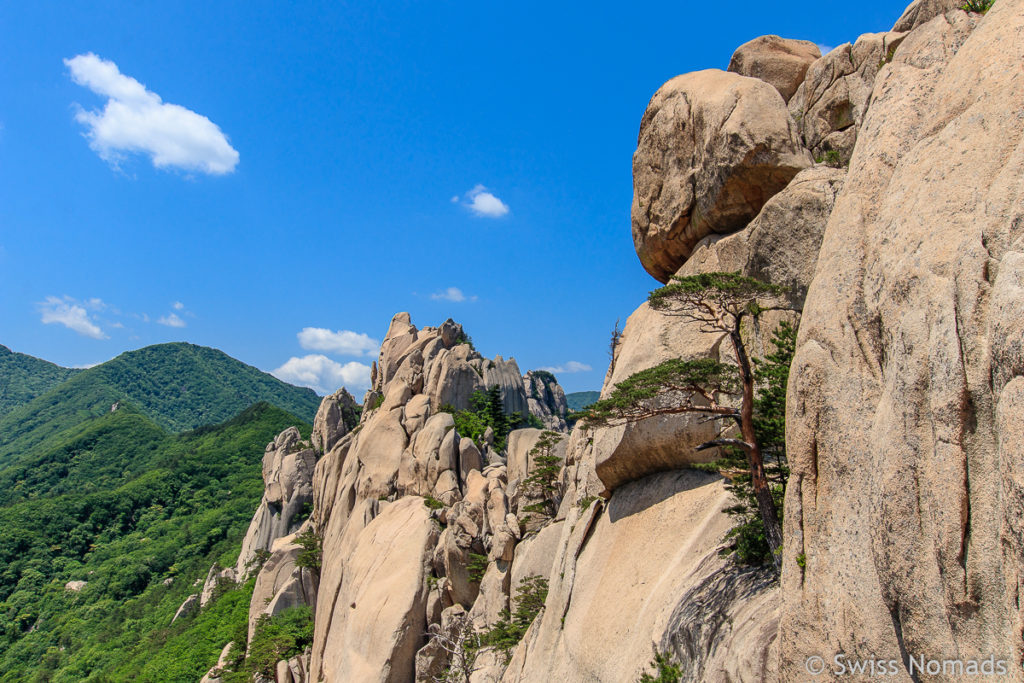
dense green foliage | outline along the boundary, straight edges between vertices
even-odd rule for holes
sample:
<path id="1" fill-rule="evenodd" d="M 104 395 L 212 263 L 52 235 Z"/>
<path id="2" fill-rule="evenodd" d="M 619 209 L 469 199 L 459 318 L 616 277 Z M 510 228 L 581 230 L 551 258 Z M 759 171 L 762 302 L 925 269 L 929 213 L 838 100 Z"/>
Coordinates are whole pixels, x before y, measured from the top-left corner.
<path id="1" fill-rule="evenodd" d="M 671 395 L 684 401 L 692 401 L 694 397 L 717 394 L 735 394 L 739 390 L 736 367 L 708 358 L 692 360 L 670 359 L 654 367 L 643 370 L 618 383 L 612 393 L 591 405 L 582 419 L 585 426 L 600 426 L 617 419 L 635 419 L 660 414 L 659 406 L 655 400 Z M 667 405 L 665 412 L 681 412 L 677 401 Z"/>
<path id="2" fill-rule="evenodd" d="M 486 572 L 488 565 L 488 560 L 487 555 L 475 553 L 470 551 L 468 555 L 468 559 L 466 567 L 470 582 L 479 584 L 482 580 Z"/>
<path id="3" fill-rule="evenodd" d="M 774 350 L 763 358 L 754 360 L 758 389 L 754 404 L 754 427 L 764 460 L 765 469 L 776 505 L 781 506 L 789 473 L 786 456 L 785 431 L 786 394 L 790 367 L 795 350 L 796 330 L 784 321 L 774 332 L 771 340 Z M 729 480 L 726 486 L 734 495 L 737 502 L 725 511 L 737 520 L 727 536 L 733 541 L 733 553 L 738 564 L 757 565 L 772 561 L 761 518 L 753 492 L 746 456 L 738 449 L 726 449 L 722 458 L 701 468 L 725 473 Z"/>
<path id="4" fill-rule="evenodd" d="M 562 458 L 553 454 L 554 449 L 564 436 L 551 430 L 542 432 L 536 444 L 529 452 L 531 465 L 529 475 L 522 481 L 522 492 L 526 499 L 534 502 L 524 507 L 527 512 L 553 517 L 557 510 L 558 479 L 562 468 Z"/>
<path id="5" fill-rule="evenodd" d="M 680 307 L 684 310 L 705 309 L 712 311 L 731 309 L 736 306 L 751 307 L 755 313 L 758 308 L 757 299 L 764 297 L 773 297 L 785 292 L 782 287 L 768 283 L 733 272 L 710 272 L 687 276 L 673 276 L 670 283 L 650 293 L 648 300 L 654 310 L 667 310 Z"/>
<path id="6" fill-rule="evenodd" d="M 508 434 L 514 429 L 537 426 L 538 419 L 531 415 L 523 416 L 516 413 L 509 415 L 505 414 L 500 388 L 495 384 L 486 391 L 475 391 L 470 400 L 471 410 L 457 410 L 449 404 L 441 406 L 440 411 L 453 414 L 456 430 L 461 437 L 469 438 L 479 444 L 483 442 L 483 436 L 489 426 L 494 432 L 494 446 L 497 451 L 506 450 Z"/>
<path id="7" fill-rule="evenodd" d="M 48 440 L 35 449 L 12 460 L 8 466 L 0 470 L 0 506 L 19 500 L 53 496 L 71 493 L 83 494 L 112 489 L 150 469 L 151 458 L 168 436 L 166 432 L 129 405 L 123 405 L 114 413 L 109 412 L 69 429 L 57 439 Z"/>
<path id="8" fill-rule="evenodd" d="M 544 607 L 548 591 L 548 581 L 540 575 L 530 575 L 523 578 L 516 589 L 515 611 L 503 610 L 497 623 L 491 628 L 480 635 L 480 643 L 485 646 L 491 646 L 501 651 L 508 657 L 513 649 L 520 641 L 533 621 Z"/>
<path id="9" fill-rule="evenodd" d="M 24 354 L 14 352 L 0 344 L 0 418 L 15 408 L 26 403 L 81 371 L 74 369 L 64 368 L 49 362 Z"/>
<path id="10" fill-rule="evenodd" d="M 575 392 L 566 394 L 568 409 L 573 412 L 578 412 L 590 406 L 600 398 L 600 391 L 584 391 L 582 392 Z"/>
<path id="11" fill-rule="evenodd" d="M 296 556 L 295 566 L 309 568 L 318 574 L 322 566 L 322 539 L 310 528 L 295 537 L 295 542 L 303 548 Z"/>
<path id="12" fill-rule="evenodd" d="M 647 673 L 643 673 L 639 679 L 639 683 L 679 683 L 682 679 L 682 669 L 678 664 L 674 664 L 671 658 L 668 654 L 655 651 L 653 660 L 650 665 L 655 669 L 655 675 Z"/>
<path id="13" fill-rule="evenodd" d="M 261 402 L 226 423 L 171 436 L 129 404 L 80 423 L 24 453 L 0 473 L 5 489 L 0 504 L 0 666 L 3 681 L 197 681 L 213 663 L 249 608 L 245 587 L 228 591 L 200 614 L 170 623 L 175 611 L 214 562 L 227 566 L 233 563 L 242 537 L 262 493 L 261 462 L 265 444 L 288 425 L 298 424 L 307 435 L 310 427 L 274 406 Z M 80 592 L 65 591 L 64 584 L 74 579 L 88 582 Z"/>
<path id="14" fill-rule="evenodd" d="M 265 614 L 260 616 L 256 623 L 252 639 L 248 645 L 248 654 L 244 658 L 238 657 L 222 673 L 223 680 L 227 683 L 240 683 L 250 681 L 256 673 L 272 679 L 277 662 L 302 653 L 304 649 L 312 644 L 314 627 L 312 608 L 308 606 L 300 606 L 285 609 L 272 617 Z M 239 653 L 246 652 L 244 642 L 237 641 L 233 651 Z"/>
<path id="15" fill-rule="evenodd" d="M 183 343 L 152 346 L 123 354 L 112 360 L 81 372 L 0 418 L 0 466 L 7 464 L 13 456 L 48 448 L 65 441 L 69 432 L 88 420 L 109 412 L 114 403 L 129 403 L 160 427 L 175 432 L 225 421 L 256 402 L 266 401 L 308 422 L 312 420 L 320 401 L 311 390 L 288 385 L 217 350 Z"/>

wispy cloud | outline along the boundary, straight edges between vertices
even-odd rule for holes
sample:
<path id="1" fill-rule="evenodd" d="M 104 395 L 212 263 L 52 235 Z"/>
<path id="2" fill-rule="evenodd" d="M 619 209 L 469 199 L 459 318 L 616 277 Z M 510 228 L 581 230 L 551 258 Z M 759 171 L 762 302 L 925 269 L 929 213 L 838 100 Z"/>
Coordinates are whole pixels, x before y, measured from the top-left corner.
<path id="1" fill-rule="evenodd" d="M 568 374 L 584 372 L 588 372 L 593 369 L 590 365 L 576 361 L 569 361 L 562 365 L 538 368 L 555 374 Z"/>
<path id="2" fill-rule="evenodd" d="M 185 321 L 175 313 L 171 313 L 160 317 L 157 321 L 158 324 L 175 328 L 183 328 L 187 325 Z"/>
<path id="3" fill-rule="evenodd" d="M 324 328 L 305 327 L 296 335 L 300 345 L 303 349 L 321 351 L 350 356 L 375 356 L 380 346 L 380 342 L 363 333 L 358 333 L 347 330 L 334 331 Z"/>
<path id="4" fill-rule="evenodd" d="M 465 302 L 475 302 L 478 298 L 476 295 L 470 296 L 465 295 L 462 290 L 456 287 L 449 287 L 441 291 L 431 294 L 430 297 L 433 300 L 440 300 L 458 303 Z"/>
<path id="5" fill-rule="evenodd" d="M 101 310 L 106 305 L 99 299 L 91 299 L 80 302 L 69 296 L 60 297 L 48 296 L 44 301 L 38 304 L 38 308 L 41 314 L 41 323 L 46 324 L 60 324 L 84 336 L 96 339 L 104 339 L 108 338 L 91 316 L 88 309 L 95 310 Z"/>
<path id="6" fill-rule="evenodd" d="M 91 52 L 64 60 L 74 82 L 108 99 L 102 111 L 88 111 L 79 107 L 75 119 L 86 127 L 90 146 L 102 159 L 115 166 L 129 153 L 148 154 L 155 168 L 174 168 L 216 175 L 231 173 L 239 162 L 239 154 L 230 144 L 221 129 L 206 117 L 179 105 L 167 103 L 137 80 L 121 73 L 114 62 L 102 59 Z"/>
<path id="7" fill-rule="evenodd" d="M 180 301 L 176 301 L 172 303 L 172 308 L 173 308 L 177 311 L 182 311 L 185 309 L 185 305 Z"/>
<path id="8" fill-rule="evenodd" d="M 476 216 L 491 218 L 501 218 L 510 212 L 510 207 L 484 186 L 478 183 L 461 198 L 457 196 L 452 197 L 452 202 L 460 204 L 468 209 Z"/>
<path id="9" fill-rule="evenodd" d="M 311 388 L 319 394 L 324 395 L 332 392 L 343 386 L 353 393 L 360 392 L 368 388 L 370 383 L 370 366 L 353 361 L 343 365 L 321 354 L 312 354 L 301 357 L 292 357 L 280 367 L 270 373 L 282 381 Z"/>
<path id="10" fill-rule="evenodd" d="M 822 44 L 817 44 L 821 54 L 823 56 L 835 49 L 835 47 L 830 45 Z"/>

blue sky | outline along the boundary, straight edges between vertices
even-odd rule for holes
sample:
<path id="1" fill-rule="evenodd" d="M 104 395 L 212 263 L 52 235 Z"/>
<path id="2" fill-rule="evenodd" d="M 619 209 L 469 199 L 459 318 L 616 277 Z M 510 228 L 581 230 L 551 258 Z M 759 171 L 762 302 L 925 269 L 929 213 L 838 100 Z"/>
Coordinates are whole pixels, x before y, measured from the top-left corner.
<path id="1" fill-rule="evenodd" d="M 0 18 L 0 344 L 65 365 L 86 366 L 148 344 L 181 340 L 216 347 L 248 363 L 327 390 L 343 380 L 361 398 L 367 367 L 393 313 L 407 309 L 417 325 L 437 325 L 449 316 L 464 324 L 482 354 L 516 356 L 521 368 L 554 367 L 566 391 L 599 389 L 606 366 L 608 338 L 616 319 L 624 320 L 657 283 L 643 271 L 633 249 L 630 231 L 631 157 L 642 112 L 657 87 L 680 72 L 726 67 L 735 47 L 759 35 L 773 33 L 833 46 L 891 26 L 906 3 L 651 3 L 247 2 L 3 3 Z"/>

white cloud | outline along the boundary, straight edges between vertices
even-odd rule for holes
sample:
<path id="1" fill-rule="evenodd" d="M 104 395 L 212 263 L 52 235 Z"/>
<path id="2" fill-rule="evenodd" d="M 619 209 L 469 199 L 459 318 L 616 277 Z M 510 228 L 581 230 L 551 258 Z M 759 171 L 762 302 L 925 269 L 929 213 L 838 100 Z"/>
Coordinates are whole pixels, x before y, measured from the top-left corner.
<path id="1" fill-rule="evenodd" d="M 477 300 L 478 296 L 466 296 L 458 287 L 449 287 L 441 291 L 431 294 L 430 297 L 433 300 L 440 300 L 458 303 L 465 302 L 473 302 Z"/>
<path id="2" fill-rule="evenodd" d="M 823 56 L 835 49 L 835 47 L 824 44 L 817 44 L 821 54 Z"/>
<path id="3" fill-rule="evenodd" d="M 80 364 L 72 366 L 75 369 L 89 369 L 96 366 L 100 364 L 100 362 L 93 363 Z"/>
<path id="4" fill-rule="evenodd" d="M 182 311 L 185 307 L 183 303 L 179 301 L 176 301 L 172 303 L 172 308 L 173 308 L 177 311 Z"/>
<path id="5" fill-rule="evenodd" d="M 300 346 L 304 349 L 330 352 L 341 355 L 354 356 L 375 356 L 379 348 L 380 342 L 363 333 L 358 333 L 346 330 L 333 331 L 323 328 L 305 327 L 297 335 Z"/>
<path id="6" fill-rule="evenodd" d="M 182 328 L 186 327 L 186 322 L 183 320 L 175 313 L 171 313 L 161 317 L 157 320 L 158 324 L 164 325 L 169 327 L 178 328 Z"/>
<path id="7" fill-rule="evenodd" d="M 460 202 L 476 216 L 491 218 L 499 218 L 508 214 L 510 210 L 509 206 L 482 185 L 478 184 L 465 194 L 465 200 Z M 452 198 L 453 202 L 457 203 L 461 200 L 457 196 Z"/>
<path id="8" fill-rule="evenodd" d="M 563 365 L 539 368 L 541 370 L 547 371 L 556 374 L 569 374 L 583 372 L 588 372 L 593 369 L 590 365 L 576 361 L 569 361 Z"/>
<path id="9" fill-rule="evenodd" d="M 77 121 L 86 126 L 90 146 L 101 158 L 115 166 L 128 153 L 148 154 L 155 168 L 175 168 L 217 175 L 233 172 L 239 160 L 239 154 L 230 144 L 220 128 L 206 117 L 179 105 L 167 103 L 137 80 L 121 73 L 114 62 L 102 59 L 92 52 L 64 60 L 73 81 L 108 99 L 102 111 L 89 111 L 79 108 L 75 116 Z"/>
<path id="10" fill-rule="evenodd" d="M 370 383 L 370 366 L 353 361 L 343 365 L 320 354 L 311 354 L 303 357 L 292 357 L 280 367 L 270 373 L 282 381 L 301 386 L 307 386 L 323 396 L 344 386 L 354 393 L 367 389 Z"/>
<path id="11" fill-rule="evenodd" d="M 85 307 L 96 309 L 97 305 L 102 306 L 102 301 L 94 299 L 81 303 L 70 297 L 66 296 L 62 298 L 54 296 L 48 296 L 44 302 L 38 304 L 41 315 L 41 322 L 45 324 L 60 324 L 82 335 L 96 339 L 104 339 L 108 338 L 90 316 Z"/>

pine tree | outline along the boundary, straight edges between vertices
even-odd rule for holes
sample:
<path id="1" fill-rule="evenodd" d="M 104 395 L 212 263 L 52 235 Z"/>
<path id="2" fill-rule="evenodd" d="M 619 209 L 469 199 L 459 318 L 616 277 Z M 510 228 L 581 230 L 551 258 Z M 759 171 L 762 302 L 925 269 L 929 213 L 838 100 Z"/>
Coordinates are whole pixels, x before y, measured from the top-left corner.
<path id="1" fill-rule="evenodd" d="M 638 373 L 619 383 L 609 396 L 591 406 L 584 423 L 589 425 L 645 419 L 658 415 L 685 413 L 703 413 L 714 419 L 730 420 L 739 430 L 739 437 L 732 436 L 729 425 L 723 427 L 718 437 L 697 447 L 699 451 L 708 448 L 738 448 L 746 456 L 751 492 L 760 516 L 766 542 L 776 568 L 781 564 L 782 533 L 777 501 L 768 480 L 762 449 L 755 425 L 755 372 L 742 335 L 743 322 L 770 308 L 783 290 L 776 286 L 734 273 L 715 272 L 683 277 L 676 276 L 671 283 L 651 293 L 648 300 L 651 306 L 698 325 L 701 332 L 722 334 L 733 351 L 735 364 L 727 364 L 709 358 L 692 360 L 674 359 Z"/>

